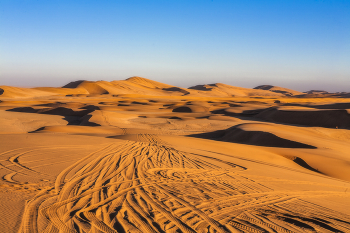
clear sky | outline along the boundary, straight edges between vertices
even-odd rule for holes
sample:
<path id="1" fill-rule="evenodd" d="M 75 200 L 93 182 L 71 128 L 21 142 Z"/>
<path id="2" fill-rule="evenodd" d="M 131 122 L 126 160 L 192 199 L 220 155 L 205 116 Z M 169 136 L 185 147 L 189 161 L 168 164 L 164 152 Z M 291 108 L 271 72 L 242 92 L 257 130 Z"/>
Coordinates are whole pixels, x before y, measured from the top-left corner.
<path id="1" fill-rule="evenodd" d="M 350 91 L 350 0 L 80 0 L 0 0 L 0 85 L 27 86 L 61 86 L 71 81 L 80 80 L 119 80 L 134 76 L 139 76 L 166 83 L 183 87 L 194 85 L 219 82 L 242 87 L 253 87 L 263 84 L 277 85 L 302 91 L 313 89 L 324 89 L 330 91 Z"/>

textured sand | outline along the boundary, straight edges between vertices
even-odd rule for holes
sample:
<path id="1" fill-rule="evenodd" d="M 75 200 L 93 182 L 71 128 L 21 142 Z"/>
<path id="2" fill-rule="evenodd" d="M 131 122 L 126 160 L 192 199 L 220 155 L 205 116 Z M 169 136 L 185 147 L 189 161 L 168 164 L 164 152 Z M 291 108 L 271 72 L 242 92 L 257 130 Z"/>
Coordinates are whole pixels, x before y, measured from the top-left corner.
<path id="1" fill-rule="evenodd" d="M 279 87 L 263 86 L 257 89 L 238 88 L 223 84 L 200 85 L 189 88 L 180 88 L 137 77 L 126 80 L 109 82 L 73 82 L 62 88 L 26 88 L 1 87 L 0 104 L 0 232 L 213 232 L 350 232 L 350 99 L 321 97 L 315 98 L 302 98 L 299 92 Z"/>

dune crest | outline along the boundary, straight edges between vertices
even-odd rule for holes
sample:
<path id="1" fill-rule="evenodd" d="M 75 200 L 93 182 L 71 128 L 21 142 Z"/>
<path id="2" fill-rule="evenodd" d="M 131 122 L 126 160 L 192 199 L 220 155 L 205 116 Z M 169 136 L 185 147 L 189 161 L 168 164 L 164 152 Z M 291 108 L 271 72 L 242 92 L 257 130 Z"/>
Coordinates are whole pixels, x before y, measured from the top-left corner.
<path id="1" fill-rule="evenodd" d="M 184 95 L 196 97 L 229 97 L 236 96 L 240 97 L 247 96 L 264 96 L 277 97 L 299 95 L 303 93 L 288 89 L 276 87 L 271 88 L 260 87 L 262 86 L 253 89 L 238 87 L 220 83 L 203 85 L 199 85 L 187 88 L 183 88 L 170 85 L 144 78 L 135 76 L 125 80 L 113 81 L 109 82 L 105 81 L 92 81 L 80 80 L 71 82 L 60 88 L 50 87 L 42 87 L 25 89 L 2 86 L 0 93 L 0 97 L 7 97 L 11 98 L 20 97 L 47 96 L 52 95 L 92 95 L 90 96 L 108 94 L 112 95 L 127 94 L 136 94 L 156 96 L 162 96 L 175 95 L 180 96 Z"/>
<path id="2" fill-rule="evenodd" d="M 300 92 L 294 90 L 281 87 L 269 85 L 261 85 L 254 88 L 255 89 L 268 90 L 274 92 L 279 93 L 290 96 L 301 95 L 304 93 Z"/>

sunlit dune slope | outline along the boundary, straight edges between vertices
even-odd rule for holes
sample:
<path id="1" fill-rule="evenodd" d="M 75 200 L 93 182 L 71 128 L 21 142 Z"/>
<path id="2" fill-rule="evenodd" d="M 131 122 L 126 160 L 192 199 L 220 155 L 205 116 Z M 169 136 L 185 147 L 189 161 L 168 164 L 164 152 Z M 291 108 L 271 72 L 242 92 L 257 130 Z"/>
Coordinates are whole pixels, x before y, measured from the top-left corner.
<path id="1" fill-rule="evenodd" d="M 284 95 L 292 96 L 296 95 L 300 95 L 304 94 L 304 93 L 290 89 L 276 86 L 268 85 L 261 85 L 254 88 L 255 89 L 264 90 L 268 90 L 272 92 L 279 93 L 280 93 Z"/>
<path id="2" fill-rule="evenodd" d="M 223 97 L 228 96 L 274 96 L 280 97 L 285 95 L 264 90 L 260 90 L 245 88 L 232 86 L 220 83 L 215 83 L 217 84 L 200 85 L 194 86 L 189 88 L 189 89 L 198 90 L 198 93 L 209 96 L 219 96 Z"/>
<path id="3" fill-rule="evenodd" d="M 33 89 L 47 92 L 59 94 L 64 95 L 78 95 L 80 94 L 85 95 L 89 94 L 89 91 L 86 89 L 82 87 L 74 88 L 75 89 L 68 88 L 64 88 L 46 87 L 36 87 L 38 88 L 33 88 Z"/>
<path id="4" fill-rule="evenodd" d="M 130 94 L 153 95 L 170 95 L 175 93 L 181 95 L 181 88 L 176 89 L 176 88 L 172 86 L 147 79 L 138 77 L 134 77 L 124 80 L 108 82 L 104 81 L 98 81 L 94 82 L 88 81 L 78 81 L 70 83 L 64 86 L 64 88 L 68 88 L 75 89 L 79 88 L 84 89 L 90 94 L 110 94 L 114 95 L 123 94 Z"/>
<path id="5" fill-rule="evenodd" d="M 50 92 L 46 91 L 38 90 L 31 88 L 23 88 L 7 86 L 0 86 L 0 97 L 3 98 L 17 98 L 35 97 L 46 96 L 55 95 L 55 93 Z"/>
<path id="6" fill-rule="evenodd" d="M 106 82 L 108 81 L 88 81 L 82 80 L 69 83 L 61 88 L 45 87 L 41 87 L 28 89 L 9 87 L 3 87 L 0 96 L 9 98 L 18 97 L 48 96 L 51 95 L 73 95 L 77 96 L 88 95 L 97 95 L 108 94 L 112 95 L 129 94 L 135 94 L 155 96 L 182 96 L 205 97 L 217 97 L 248 96 L 257 96 L 274 97 L 288 96 L 301 93 L 292 90 L 280 88 L 274 88 L 268 89 L 264 88 L 258 89 L 251 89 L 232 86 L 220 83 L 204 85 L 199 85 L 188 88 L 183 88 L 170 85 L 139 77 L 132 77 L 125 80 Z"/>

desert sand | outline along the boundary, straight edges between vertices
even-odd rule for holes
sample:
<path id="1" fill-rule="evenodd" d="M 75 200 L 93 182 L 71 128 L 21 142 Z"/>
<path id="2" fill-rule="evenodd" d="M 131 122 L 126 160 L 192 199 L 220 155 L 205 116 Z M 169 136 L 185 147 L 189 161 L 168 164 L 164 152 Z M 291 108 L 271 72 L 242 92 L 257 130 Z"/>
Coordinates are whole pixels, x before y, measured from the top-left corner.
<path id="1" fill-rule="evenodd" d="M 79 232 L 92 233 L 109 232 L 339 232 L 350 232 L 350 95 L 346 93 L 303 93 L 285 88 L 265 85 L 250 89 L 221 84 L 202 84 L 188 88 L 182 88 L 138 77 L 119 81 L 76 81 L 59 88 L 50 87 L 26 88 L 0 86 L 0 232 L 32 233 L 37 232 Z"/>

